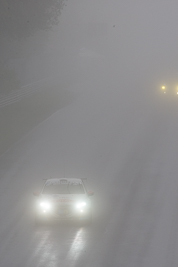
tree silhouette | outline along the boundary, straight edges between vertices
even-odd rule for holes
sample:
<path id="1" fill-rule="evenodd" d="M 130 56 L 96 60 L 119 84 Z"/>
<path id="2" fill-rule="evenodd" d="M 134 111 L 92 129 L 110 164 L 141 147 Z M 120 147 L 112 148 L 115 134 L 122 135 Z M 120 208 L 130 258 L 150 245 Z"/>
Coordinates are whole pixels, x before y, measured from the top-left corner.
<path id="1" fill-rule="evenodd" d="M 30 36 L 34 34 L 38 30 L 45 30 L 49 29 L 54 25 L 58 24 L 59 15 L 64 5 L 65 0 L 1 0 L 0 15 L 0 31 L 1 37 L 20 38 L 25 38 Z"/>
<path id="2" fill-rule="evenodd" d="M 1 46 L 0 55 L 0 92 L 7 92 L 19 88 L 19 79 L 16 74 L 16 67 L 10 67 L 9 62 L 19 58 L 23 58 L 24 64 L 23 62 L 24 67 L 30 54 L 24 54 L 22 51 L 29 39 L 28 38 L 32 36 L 36 33 L 41 30 L 42 31 L 51 29 L 53 25 L 57 25 L 59 21 L 59 16 L 65 4 L 65 0 L 0 0 L 0 48 Z"/>

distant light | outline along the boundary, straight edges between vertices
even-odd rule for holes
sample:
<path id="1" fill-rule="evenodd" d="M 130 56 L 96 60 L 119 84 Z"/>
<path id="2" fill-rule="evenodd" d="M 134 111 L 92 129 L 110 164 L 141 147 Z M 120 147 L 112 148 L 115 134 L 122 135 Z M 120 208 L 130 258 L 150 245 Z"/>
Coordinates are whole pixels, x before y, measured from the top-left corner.
<path id="1" fill-rule="evenodd" d="M 164 85 L 161 87 L 163 91 L 164 90 L 165 90 L 166 87 Z"/>

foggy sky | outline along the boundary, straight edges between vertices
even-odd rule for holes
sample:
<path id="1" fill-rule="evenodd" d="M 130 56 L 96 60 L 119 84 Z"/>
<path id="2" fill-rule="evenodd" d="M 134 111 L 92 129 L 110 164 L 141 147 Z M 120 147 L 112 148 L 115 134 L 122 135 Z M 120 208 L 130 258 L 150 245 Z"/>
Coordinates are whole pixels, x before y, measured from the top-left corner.
<path id="1" fill-rule="evenodd" d="M 177 70 L 177 47 L 178 41 L 177 28 L 178 22 L 177 11 L 178 5 L 177 1 L 167 1 L 163 0 L 157 1 L 116 1 L 118 0 L 104 1 L 95 0 L 88 1 L 84 0 L 70 1 L 68 0 L 63 10 L 59 20 L 59 25 L 53 28 L 53 32 L 50 32 L 42 38 L 43 34 L 37 35 L 27 41 L 27 50 L 40 46 L 43 48 L 39 51 L 37 61 L 36 55 L 29 60 L 28 75 L 36 69 L 36 79 L 45 75 L 57 75 L 65 76 L 68 72 L 68 76 L 73 75 L 83 75 L 83 69 L 86 68 L 86 72 L 90 72 L 89 76 L 93 75 L 91 72 L 95 67 L 95 72 L 101 72 L 109 73 L 123 80 L 129 87 L 138 85 L 152 91 L 157 90 L 159 84 L 171 79 L 176 80 Z"/>

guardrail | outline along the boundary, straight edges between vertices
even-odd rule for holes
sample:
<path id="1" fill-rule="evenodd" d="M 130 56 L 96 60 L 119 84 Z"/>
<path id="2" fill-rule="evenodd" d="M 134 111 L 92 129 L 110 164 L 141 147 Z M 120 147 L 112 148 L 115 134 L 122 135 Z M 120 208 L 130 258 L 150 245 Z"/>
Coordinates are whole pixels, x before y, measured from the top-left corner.
<path id="1" fill-rule="evenodd" d="M 45 78 L 47 79 L 44 79 L 31 83 L 28 84 L 23 86 L 19 89 L 11 92 L 7 94 L 4 94 L 4 93 L 0 95 L 0 108 L 2 108 L 8 105 L 10 105 L 21 100 L 26 97 L 33 95 L 33 94 L 38 92 L 43 89 L 44 89 L 44 81 L 46 86 L 48 79 L 50 78 Z"/>

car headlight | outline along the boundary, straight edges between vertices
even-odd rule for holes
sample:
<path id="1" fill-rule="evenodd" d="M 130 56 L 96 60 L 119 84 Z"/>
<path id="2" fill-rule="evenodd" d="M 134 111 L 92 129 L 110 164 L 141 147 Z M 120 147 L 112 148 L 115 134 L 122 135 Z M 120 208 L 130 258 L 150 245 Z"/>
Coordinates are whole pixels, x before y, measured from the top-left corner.
<path id="1" fill-rule="evenodd" d="M 39 204 L 39 206 L 43 211 L 44 212 L 51 210 L 52 207 L 50 202 L 48 201 L 40 201 Z"/>
<path id="2" fill-rule="evenodd" d="M 78 211 L 83 212 L 85 211 L 88 205 L 87 204 L 85 201 L 80 201 L 82 202 L 77 202 L 75 206 Z"/>

